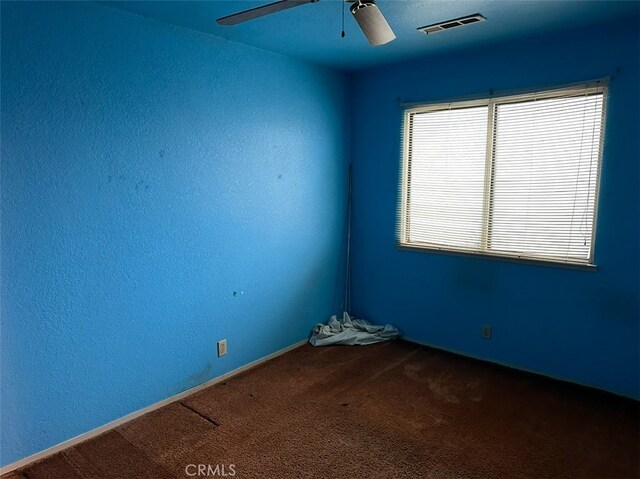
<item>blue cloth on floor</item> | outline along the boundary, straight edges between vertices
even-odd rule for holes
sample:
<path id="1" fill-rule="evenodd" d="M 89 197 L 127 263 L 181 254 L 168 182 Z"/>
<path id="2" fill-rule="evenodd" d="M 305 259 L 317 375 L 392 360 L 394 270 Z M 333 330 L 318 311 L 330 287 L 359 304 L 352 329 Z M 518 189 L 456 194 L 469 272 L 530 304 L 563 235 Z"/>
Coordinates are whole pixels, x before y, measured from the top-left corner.
<path id="1" fill-rule="evenodd" d="M 365 345 L 395 339 L 401 335 L 400 331 L 395 327 L 388 324 L 383 326 L 379 325 L 374 325 L 365 320 L 350 317 L 348 313 L 344 311 L 342 320 L 337 319 L 335 315 L 331 317 L 327 325 L 318 323 L 313 329 L 309 342 L 314 346 L 322 346 L 338 344 L 345 345 Z"/>

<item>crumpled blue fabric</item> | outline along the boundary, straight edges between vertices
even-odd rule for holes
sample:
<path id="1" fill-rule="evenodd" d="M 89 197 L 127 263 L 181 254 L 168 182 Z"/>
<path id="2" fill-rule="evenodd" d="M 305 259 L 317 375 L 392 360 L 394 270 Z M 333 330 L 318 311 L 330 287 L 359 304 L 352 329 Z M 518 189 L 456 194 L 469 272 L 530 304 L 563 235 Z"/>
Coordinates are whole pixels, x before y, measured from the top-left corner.
<path id="1" fill-rule="evenodd" d="M 344 345 L 365 345 L 395 339 L 401 335 L 400 331 L 395 327 L 389 324 L 383 325 L 374 325 L 363 319 L 352 318 L 347 312 L 344 312 L 342 319 L 338 319 L 335 315 L 330 318 L 328 324 L 317 323 L 314 327 L 309 342 L 314 346 L 322 346 L 339 344 Z"/>

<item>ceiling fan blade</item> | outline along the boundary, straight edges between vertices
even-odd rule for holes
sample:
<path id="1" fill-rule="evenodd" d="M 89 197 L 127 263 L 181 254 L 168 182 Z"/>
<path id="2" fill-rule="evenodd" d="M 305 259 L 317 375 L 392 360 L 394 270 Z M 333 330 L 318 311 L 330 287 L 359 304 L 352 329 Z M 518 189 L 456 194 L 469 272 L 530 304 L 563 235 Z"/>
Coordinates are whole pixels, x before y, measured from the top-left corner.
<path id="1" fill-rule="evenodd" d="M 385 44 L 395 39 L 396 37 L 384 16 L 377 6 L 374 0 L 356 0 L 354 4 L 349 8 L 351 12 L 372 47 Z"/>
<path id="2" fill-rule="evenodd" d="M 319 0 L 281 0 L 268 4 L 264 5 L 244 11 L 217 19 L 218 24 L 227 26 L 234 25 L 258 18 L 264 16 L 282 11 L 291 8 L 309 3 L 314 3 Z"/>

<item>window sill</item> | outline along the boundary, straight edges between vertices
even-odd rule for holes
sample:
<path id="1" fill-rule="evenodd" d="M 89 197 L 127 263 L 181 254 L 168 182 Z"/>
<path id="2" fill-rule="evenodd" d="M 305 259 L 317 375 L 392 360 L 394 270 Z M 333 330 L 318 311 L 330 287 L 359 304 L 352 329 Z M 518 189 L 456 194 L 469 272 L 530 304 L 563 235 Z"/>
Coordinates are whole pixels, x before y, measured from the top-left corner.
<path id="1" fill-rule="evenodd" d="M 597 265 L 593 264 L 572 262 L 558 260 L 544 259 L 536 259 L 515 255 L 491 253 L 475 252 L 460 249 L 446 248 L 431 246 L 424 246 L 412 244 L 400 243 L 395 243 L 399 250 L 427 253 L 432 253 L 450 255 L 492 259 L 503 261 L 528 264 L 540 266 L 547 266 L 578 270 L 589 271 L 593 272 L 597 271 Z"/>

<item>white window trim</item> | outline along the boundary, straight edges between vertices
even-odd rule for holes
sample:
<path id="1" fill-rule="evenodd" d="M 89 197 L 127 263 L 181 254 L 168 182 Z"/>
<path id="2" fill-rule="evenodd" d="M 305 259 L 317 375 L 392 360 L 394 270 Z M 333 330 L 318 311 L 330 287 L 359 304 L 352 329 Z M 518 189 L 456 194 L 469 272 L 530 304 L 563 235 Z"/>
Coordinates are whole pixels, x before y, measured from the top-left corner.
<path id="1" fill-rule="evenodd" d="M 539 265 L 561 266 L 576 269 L 596 271 L 598 267 L 594 262 L 602 163 L 607 111 L 609 77 L 598 80 L 538 91 L 531 91 L 523 93 L 491 93 L 490 97 L 432 102 L 404 104 L 401 137 L 402 154 L 401 161 L 400 192 L 399 191 L 400 203 L 398 210 L 397 247 L 402 250 L 432 252 L 465 256 L 482 257 Z M 406 242 L 407 198 L 409 174 L 409 160 L 410 130 L 407 126 L 411 114 L 480 106 L 489 106 L 488 138 L 492 136 L 494 124 L 492 117 L 495 109 L 490 107 L 497 103 L 501 104 L 560 97 L 568 95 L 590 94 L 602 93 L 602 120 L 600 132 L 595 187 L 593 227 L 591 233 L 591 247 L 589 259 L 584 262 L 573 259 L 551 258 L 544 256 L 537 258 L 533 255 L 522 255 L 514 253 L 476 250 Z M 485 187 L 483 217 L 483 229 L 481 243 L 485 248 L 487 241 L 487 233 L 488 223 L 485 216 L 489 213 L 490 191 L 489 185 L 493 163 L 490 159 L 492 155 L 493 142 L 488 140 L 485 164 Z"/>

